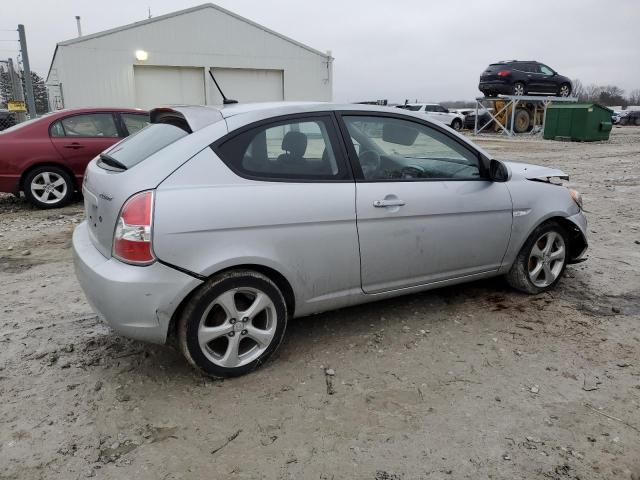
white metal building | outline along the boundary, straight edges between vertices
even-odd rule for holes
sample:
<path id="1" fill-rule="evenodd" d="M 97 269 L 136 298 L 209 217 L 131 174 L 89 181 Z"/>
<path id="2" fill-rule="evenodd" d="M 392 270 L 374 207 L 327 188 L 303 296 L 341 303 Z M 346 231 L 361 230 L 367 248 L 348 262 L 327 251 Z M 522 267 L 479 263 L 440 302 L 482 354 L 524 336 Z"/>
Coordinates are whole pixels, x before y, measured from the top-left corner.
<path id="1" fill-rule="evenodd" d="M 243 102 L 289 100 L 330 101 L 332 96 L 332 56 L 318 51 L 213 4 L 206 4 L 63 42 L 57 44 L 47 78 L 51 109 L 90 106 L 149 107 L 172 104 L 221 104 L 222 99 L 208 73 L 211 68 L 226 96 Z"/>

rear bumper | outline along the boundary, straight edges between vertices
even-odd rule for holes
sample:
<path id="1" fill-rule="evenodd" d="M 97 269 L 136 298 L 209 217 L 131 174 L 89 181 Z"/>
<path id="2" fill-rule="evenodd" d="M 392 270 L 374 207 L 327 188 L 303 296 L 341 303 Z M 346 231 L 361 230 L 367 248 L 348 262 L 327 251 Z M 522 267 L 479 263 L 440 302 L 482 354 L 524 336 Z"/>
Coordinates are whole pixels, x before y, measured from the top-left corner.
<path id="1" fill-rule="evenodd" d="M 112 327 L 115 332 L 130 338 L 156 343 L 165 343 L 170 320 L 182 300 L 202 282 L 195 278 L 159 263 L 144 267 L 129 265 L 112 258 L 108 260 L 94 247 L 89 237 L 87 225 L 84 221 L 74 231 L 72 243 L 76 275 L 90 304 L 96 313 Z"/>
<path id="2" fill-rule="evenodd" d="M 501 81 L 487 81 L 483 82 L 480 82 L 478 87 L 480 91 L 484 92 L 488 92 L 500 94 L 510 94 L 512 91 L 512 85 L 508 83 Z"/>

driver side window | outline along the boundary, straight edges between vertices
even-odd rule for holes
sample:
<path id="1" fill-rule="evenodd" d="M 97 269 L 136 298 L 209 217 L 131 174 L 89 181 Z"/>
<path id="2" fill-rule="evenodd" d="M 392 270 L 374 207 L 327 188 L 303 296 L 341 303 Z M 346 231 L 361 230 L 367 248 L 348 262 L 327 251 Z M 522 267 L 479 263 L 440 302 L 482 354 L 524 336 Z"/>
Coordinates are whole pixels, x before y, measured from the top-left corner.
<path id="1" fill-rule="evenodd" d="M 481 178 L 480 172 L 479 159 L 476 153 L 450 137 L 425 125 L 392 117 L 347 116 L 343 118 L 355 147 L 357 142 L 356 155 L 366 181 L 408 181 L 425 179 L 456 180 L 472 180 Z"/>

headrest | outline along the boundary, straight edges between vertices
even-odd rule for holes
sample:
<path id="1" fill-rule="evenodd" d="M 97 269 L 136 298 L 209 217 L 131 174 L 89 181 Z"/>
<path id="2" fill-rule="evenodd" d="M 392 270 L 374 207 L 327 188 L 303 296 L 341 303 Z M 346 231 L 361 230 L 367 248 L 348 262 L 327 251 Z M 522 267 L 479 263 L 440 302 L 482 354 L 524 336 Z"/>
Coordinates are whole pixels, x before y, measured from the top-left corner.
<path id="1" fill-rule="evenodd" d="M 288 131 L 285 135 L 282 141 L 282 150 L 287 152 L 294 156 L 303 157 L 306 151 L 307 145 L 307 136 L 301 132 L 293 131 Z"/>

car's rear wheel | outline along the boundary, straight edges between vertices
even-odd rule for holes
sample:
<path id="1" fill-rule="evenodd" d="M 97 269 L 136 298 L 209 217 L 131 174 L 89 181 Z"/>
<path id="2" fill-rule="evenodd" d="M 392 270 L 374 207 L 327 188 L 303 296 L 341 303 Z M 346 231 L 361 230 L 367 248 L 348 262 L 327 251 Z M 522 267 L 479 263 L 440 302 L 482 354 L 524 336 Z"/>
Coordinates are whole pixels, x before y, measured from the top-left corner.
<path id="1" fill-rule="evenodd" d="M 565 269 L 567 263 L 569 248 L 568 236 L 564 228 L 555 221 L 550 221 L 537 227 L 527 240 L 518 255 L 506 277 L 509 284 L 515 289 L 532 294 L 537 294 L 553 288 L 557 284 Z"/>
<path id="2" fill-rule="evenodd" d="M 640 126 L 640 116 L 637 116 L 634 121 L 636 126 Z"/>
<path id="3" fill-rule="evenodd" d="M 457 118 L 452 121 L 451 126 L 454 130 L 458 131 L 462 129 L 462 121 L 459 119 Z"/>
<path id="4" fill-rule="evenodd" d="M 571 88 L 570 85 L 565 83 L 566 84 L 562 84 L 559 89 L 558 94 L 561 97 L 567 97 L 569 96 L 571 92 Z"/>
<path id="5" fill-rule="evenodd" d="M 178 327 L 178 337 L 181 348 L 186 358 L 209 375 L 217 378 L 232 377 L 245 374 L 255 369 L 265 362 L 275 351 L 282 341 L 286 329 L 287 319 L 287 310 L 284 298 L 277 286 L 267 277 L 257 272 L 244 270 L 227 272 L 210 280 L 190 299 L 179 320 Z"/>
<path id="6" fill-rule="evenodd" d="M 71 176 L 64 170 L 58 167 L 52 166 L 42 166 L 34 169 L 24 178 L 23 190 L 28 201 L 37 207 L 45 209 L 58 208 L 65 206 L 71 201 L 74 191 L 74 185 Z"/>
<path id="7" fill-rule="evenodd" d="M 516 96 L 520 96 L 525 95 L 526 92 L 524 83 L 520 82 L 516 82 L 513 86 L 512 93 Z"/>

